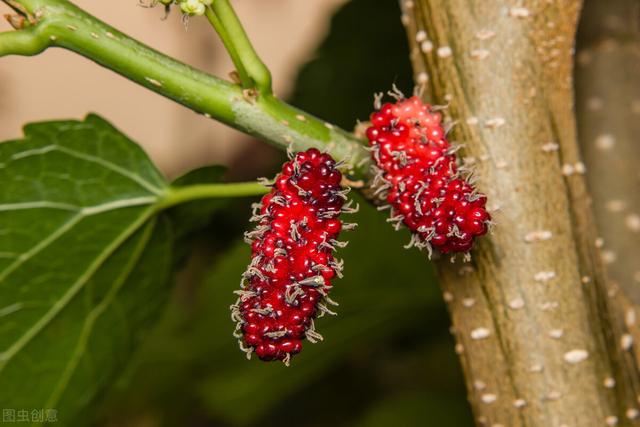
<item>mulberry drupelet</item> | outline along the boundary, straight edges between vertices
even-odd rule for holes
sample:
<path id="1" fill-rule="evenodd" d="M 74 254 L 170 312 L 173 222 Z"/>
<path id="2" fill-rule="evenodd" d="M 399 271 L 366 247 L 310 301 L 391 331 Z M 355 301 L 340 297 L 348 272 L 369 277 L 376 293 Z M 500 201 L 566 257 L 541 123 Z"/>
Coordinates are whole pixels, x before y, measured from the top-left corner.
<path id="1" fill-rule="evenodd" d="M 342 263 L 334 258 L 333 251 L 346 244 L 337 240 L 340 230 L 353 228 L 355 224 L 345 224 L 338 218 L 341 213 L 356 211 L 345 203 L 347 191 L 340 188 L 342 176 L 331 156 L 313 148 L 296 154 L 286 163 L 272 185 L 272 189 L 254 208 L 253 220 L 258 222 L 256 229 L 245 235 L 252 248 L 251 264 L 243 275 L 238 301 L 231 307 L 233 320 L 238 323 L 234 334 L 249 358 L 254 351 L 261 360 L 281 360 L 288 364 L 291 357 L 301 351 L 303 338 L 315 342 L 323 338 L 315 331 L 314 318 L 325 313 L 334 314 L 327 306 L 334 303 L 328 296 L 334 277 L 341 276 Z"/>
<path id="2" fill-rule="evenodd" d="M 442 253 L 467 252 L 472 248 L 475 237 L 486 234 L 492 217 L 485 209 L 486 196 L 476 192 L 475 188 L 460 175 L 454 150 L 447 140 L 441 121 L 441 114 L 415 96 L 408 99 L 401 98 L 395 103 L 386 103 L 371 115 L 371 125 L 366 132 L 371 148 L 376 175 L 374 186 L 392 207 L 391 220 L 399 226 L 403 222 L 413 233 L 411 244 L 429 249 L 430 255 L 433 247 Z"/>

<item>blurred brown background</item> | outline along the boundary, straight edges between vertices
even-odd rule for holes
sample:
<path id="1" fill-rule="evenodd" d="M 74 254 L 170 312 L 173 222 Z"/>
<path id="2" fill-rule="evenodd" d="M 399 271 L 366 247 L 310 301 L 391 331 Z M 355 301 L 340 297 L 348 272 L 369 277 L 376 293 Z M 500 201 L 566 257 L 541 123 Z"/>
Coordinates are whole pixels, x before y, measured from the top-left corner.
<path id="1" fill-rule="evenodd" d="M 171 177 L 201 165 L 232 163 L 249 141 L 248 137 L 182 107 L 118 76 L 73 53 L 57 49 L 52 49 L 34 58 L 12 57 L 4 58 L 0 66 L 0 141 L 21 136 L 21 124 L 28 122 L 64 118 L 80 118 L 90 111 L 100 114 L 144 147 L 159 167 Z M 237 0 L 235 6 L 258 51 L 273 72 L 276 94 L 284 97 L 289 93 L 298 68 L 326 32 L 331 13 L 346 0 Z M 162 21 L 163 11 L 161 7 L 149 10 L 138 6 L 136 0 L 76 0 L 75 3 L 126 33 L 163 52 L 204 70 L 225 78 L 233 68 L 222 46 L 207 22 L 201 19 L 192 20 L 187 30 L 181 25 L 179 12 L 174 9 L 167 21 Z M 0 25 L 0 31 L 11 29 L 4 19 Z"/>

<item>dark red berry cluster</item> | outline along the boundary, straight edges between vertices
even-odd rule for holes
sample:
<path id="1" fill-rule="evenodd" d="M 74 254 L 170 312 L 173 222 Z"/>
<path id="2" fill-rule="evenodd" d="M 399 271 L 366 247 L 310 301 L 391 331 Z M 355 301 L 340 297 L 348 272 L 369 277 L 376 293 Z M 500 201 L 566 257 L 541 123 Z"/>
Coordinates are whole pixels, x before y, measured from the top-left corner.
<path id="1" fill-rule="evenodd" d="M 441 114 L 434 111 L 430 105 L 422 103 L 416 96 L 408 99 L 400 99 L 394 103 L 386 103 L 370 116 L 372 125 L 366 131 L 372 150 L 372 156 L 376 164 L 377 179 L 374 184 L 392 208 L 391 220 L 397 224 L 403 223 L 413 232 L 412 243 L 419 247 L 434 248 L 444 253 L 469 251 L 473 247 L 474 238 L 486 234 L 491 218 L 485 207 L 487 197 L 476 192 L 472 185 L 460 176 L 454 151 L 447 140 L 441 122 Z"/>
<path id="2" fill-rule="evenodd" d="M 251 263 L 243 276 L 239 299 L 232 307 L 232 317 L 237 323 L 235 335 L 239 339 L 240 347 L 250 356 L 254 351 L 261 360 L 282 360 L 287 364 L 291 356 L 300 352 L 304 337 L 313 343 L 323 338 L 315 331 L 314 317 L 332 312 L 326 306 L 332 302 L 328 297 L 332 279 L 341 273 L 342 263 L 334 258 L 332 252 L 345 244 L 336 240 L 341 230 L 351 228 L 352 224 L 343 224 L 338 217 L 342 211 L 354 211 L 345 203 L 347 190 L 342 191 L 340 185 L 342 177 L 332 157 L 313 148 L 296 154 L 287 162 L 273 184 L 271 192 L 264 196 L 260 204 L 254 205 L 254 221 L 259 222 L 254 231 L 246 234 L 247 241 L 252 245 Z"/>

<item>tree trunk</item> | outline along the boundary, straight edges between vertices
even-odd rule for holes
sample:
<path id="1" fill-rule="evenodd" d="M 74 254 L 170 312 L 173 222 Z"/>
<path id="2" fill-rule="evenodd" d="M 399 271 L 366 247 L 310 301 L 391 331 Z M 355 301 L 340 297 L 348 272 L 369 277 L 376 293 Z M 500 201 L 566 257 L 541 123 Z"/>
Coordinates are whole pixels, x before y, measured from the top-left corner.
<path id="1" fill-rule="evenodd" d="M 478 425 L 507 426 L 575 427 L 630 424 L 637 415 L 637 395 L 640 389 L 637 365 L 632 353 L 618 344 L 625 333 L 615 301 L 609 297 L 584 180 L 585 168 L 579 157 L 573 108 L 573 44 L 580 4 L 579 0 L 521 1 L 518 7 L 503 1 L 469 0 L 402 0 L 401 4 L 411 46 L 416 82 L 426 83 L 434 101 L 451 104 L 447 112 L 458 122 L 452 136 L 464 145 L 465 162 L 474 168 L 480 189 L 487 194 L 496 224 L 491 236 L 480 240 L 471 263 L 450 263 L 448 259 L 438 261 L 439 277 L 452 319 L 457 348 L 465 373 L 469 397 Z"/>

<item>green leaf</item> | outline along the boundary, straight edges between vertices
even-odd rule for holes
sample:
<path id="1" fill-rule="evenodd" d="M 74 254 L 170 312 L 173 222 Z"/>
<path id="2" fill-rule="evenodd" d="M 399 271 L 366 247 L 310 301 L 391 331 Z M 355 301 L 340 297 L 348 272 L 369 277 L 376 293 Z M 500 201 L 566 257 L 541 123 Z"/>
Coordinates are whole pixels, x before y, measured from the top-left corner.
<path id="1" fill-rule="evenodd" d="M 83 121 L 48 122 L 26 125 L 23 139 L 0 144 L 0 328 L 0 408 L 56 409 L 59 425 L 79 425 L 93 398 L 105 388 L 119 371 L 167 298 L 170 283 L 174 237 L 170 217 L 160 214 L 159 204 L 170 186 L 139 147 L 101 118 L 91 115 Z"/>

